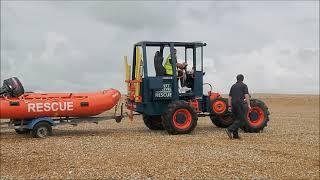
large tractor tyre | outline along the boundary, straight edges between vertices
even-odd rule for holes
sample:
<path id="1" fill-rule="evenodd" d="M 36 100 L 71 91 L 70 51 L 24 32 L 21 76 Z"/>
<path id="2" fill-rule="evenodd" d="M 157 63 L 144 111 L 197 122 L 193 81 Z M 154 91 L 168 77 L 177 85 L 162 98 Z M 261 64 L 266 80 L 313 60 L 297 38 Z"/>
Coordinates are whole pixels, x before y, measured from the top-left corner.
<path id="1" fill-rule="evenodd" d="M 168 110 L 163 114 L 162 121 L 164 128 L 168 133 L 173 135 L 180 134 L 188 134 L 193 131 L 197 124 L 198 117 L 194 109 L 187 102 L 183 101 L 175 101 L 168 105 Z"/>
<path id="2" fill-rule="evenodd" d="M 220 116 L 224 114 L 228 111 L 228 99 L 220 97 L 218 97 L 210 101 L 210 108 L 209 106 L 210 113 L 211 115 Z"/>
<path id="3" fill-rule="evenodd" d="M 164 130 L 164 128 L 162 124 L 162 120 L 161 116 L 153 116 L 143 115 L 143 119 L 144 123 L 146 126 L 147 127 L 151 130 Z"/>
<path id="4" fill-rule="evenodd" d="M 220 116 L 214 115 L 210 115 L 210 120 L 211 118 L 212 123 L 218 127 L 222 128 L 226 128 L 230 126 L 234 121 L 233 117 L 232 119 L 232 115 L 231 113 L 229 114 L 225 114 Z"/>
<path id="5" fill-rule="evenodd" d="M 51 136 L 52 134 L 52 129 L 51 125 L 47 122 L 40 122 L 36 124 L 33 129 L 31 133 L 33 137 L 38 138 L 44 138 L 48 136 Z"/>
<path id="6" fill-rule="evenodd" d="M 246 115 L 244 124 L 242 128 L 245 132 L 256 133 L 257 133 L 264 129 L 264 127 L 266 127 L 269 120 L 269 114 L 268 108 L 263 101 L 256 99 L 251 99 L 250 102 L 251 108 L 248 112 L 248 110 L 246 110 Z"/>

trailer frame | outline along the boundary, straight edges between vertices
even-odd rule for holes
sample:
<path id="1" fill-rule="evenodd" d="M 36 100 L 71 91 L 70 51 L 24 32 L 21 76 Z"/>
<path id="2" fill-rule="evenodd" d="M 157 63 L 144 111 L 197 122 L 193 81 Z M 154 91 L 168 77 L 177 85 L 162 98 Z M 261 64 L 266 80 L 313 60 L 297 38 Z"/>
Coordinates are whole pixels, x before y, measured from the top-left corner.
<path id="1" fill-rule="evenodd" d="M 123 118 L 128 116 L 128 114 L 127 113 L 123 114 L 123 102 L 121 105 L 120 115 L 117 115 L 118 104 L 117 106 L 116 104 L 114 115 L 106 116 L 100 116 L 78 117 L 62 117 L 58 118 L 52 117 L 41 117 L 32 119 L 22 120 L 16 120 L 12 119 L 11 118 L 9 122 L 1 122 L 0 125 L 1 126 L 6 124 L 8 129 L 13 129 L 19 134 L 27 134 L 31 133 L 33 137 L 38 138 L 43 138 L 52 135 L 52 127 L 54 127 L 62 125 L 71 125 L 76 126 L 81 123 L 93 123 L 97 124 L 101 121 L 111 120 L 115 120 L 119 124 Z"/>

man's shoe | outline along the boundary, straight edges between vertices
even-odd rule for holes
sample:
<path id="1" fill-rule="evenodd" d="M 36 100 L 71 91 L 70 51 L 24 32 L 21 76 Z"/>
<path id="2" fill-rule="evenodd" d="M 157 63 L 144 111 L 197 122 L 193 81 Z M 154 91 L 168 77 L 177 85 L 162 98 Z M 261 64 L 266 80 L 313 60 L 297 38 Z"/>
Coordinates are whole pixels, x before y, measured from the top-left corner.
<path id="1" fill-rule="evenodd" d="M 241 137 L 240 137 L 238 132 L 233 132 L 233 138 L 236 139 L 241 139 Z"/>
<path id="2" fill-rule="evenodd" d="M 226 129 L 226 132 L 229 138 L 232 139 L 233 137 L 232 136 L 232 132 L 228 129 Z"/>

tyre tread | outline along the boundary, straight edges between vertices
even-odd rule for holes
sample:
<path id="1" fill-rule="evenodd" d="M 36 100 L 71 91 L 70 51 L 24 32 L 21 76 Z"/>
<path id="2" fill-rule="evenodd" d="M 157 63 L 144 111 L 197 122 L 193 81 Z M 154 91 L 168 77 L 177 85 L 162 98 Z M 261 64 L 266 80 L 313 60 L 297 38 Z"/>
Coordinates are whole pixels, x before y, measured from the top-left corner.
<path id="1" fill-rule="evenodd" d="M 168 105 L 168 107 L 167 111 L 163 114 L 162 123 L 167 132 L 172 135 L 181 134 L 188 134 L 193 131 L 197 124 L 198 117 L 193 107 L 190 106 L 187 102 L 183 101 L 174 101 Z M 182 130 L 175 128 L 172 122 L 172 116 L 175 111 L 176 110 L 180 108 L 185 108 L 189 110 L 192 116 L 192 120 L 190 128 L 189 128 L 186 130 Z"/>
<path id="2" fill-rule="evenodd" d="M 263 101 L 262 101 L 258 99 L 251 99 L 250 101 L 251 107 L 256 106 L 258 106 L 263 109 L 265 116 L 265 121 L 262 123 L 263 124 L 257 127 L 253 127 L 248 124 L 250 123 L 245 122 L 244 126 L 242 128 L 245 132 L 254 133 L 258 133 L 264 129 L 267 125 L 269 120 L 270 120 L 269 118 L 269 114 L 270 114 L 268 110 L 268 108 Z"/>

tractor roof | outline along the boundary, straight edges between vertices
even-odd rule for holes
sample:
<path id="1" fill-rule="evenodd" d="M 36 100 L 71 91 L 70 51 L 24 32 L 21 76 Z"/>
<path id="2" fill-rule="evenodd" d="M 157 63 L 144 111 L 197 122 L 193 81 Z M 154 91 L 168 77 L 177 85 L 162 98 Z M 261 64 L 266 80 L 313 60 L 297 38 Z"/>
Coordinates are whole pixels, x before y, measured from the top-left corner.
<path id="1" fill-rule="evenodd" d="M 175 47 L 199 47 L 206 46 L 206 43 L 198 41 L 196 42 L 162 42 L 158 41 L 160 42 L 154 41 L 141 41 L 137 43 L 136 42 L 135 46 L 140 46 L 144 45 L 149 46 L 170 46 L 171 43 L 173 43 Z"/>

